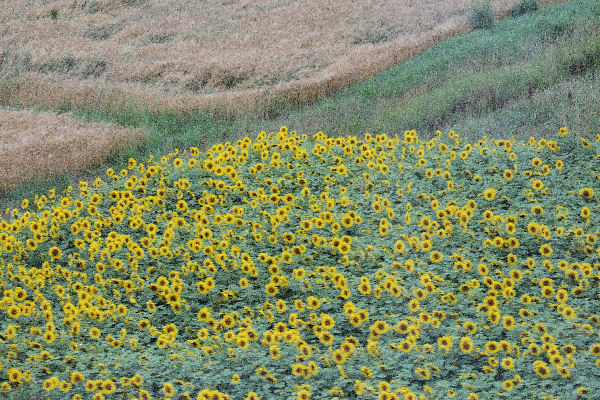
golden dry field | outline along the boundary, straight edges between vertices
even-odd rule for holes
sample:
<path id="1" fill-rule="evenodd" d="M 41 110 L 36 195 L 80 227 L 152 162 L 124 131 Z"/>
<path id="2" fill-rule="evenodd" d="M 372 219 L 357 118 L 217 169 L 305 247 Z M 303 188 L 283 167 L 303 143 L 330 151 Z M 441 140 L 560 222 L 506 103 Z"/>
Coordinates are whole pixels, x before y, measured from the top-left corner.
<path id="1" fill-rule="evenodd" d="M 259 116 L 269 115 L 270 111 L 317 101 L 402 62 L 444 39 L 471 30 L 467 18 L 473 5 L 472 0 L 355 2 L 344 0 L 328 6 L 312 1 L 292 2 L 274 1 L 148 1 L 144 0 L 54 1 L 18 1 L 5 2 L 0 11 L 0 22 L 4 28 L 0 33 L 0 105 L 21 108 L 38 107 L 48 111 L 65 106 L 69 109 L 104 111 L 129 107 L 159 111 L 226 111 L 230 116 L 249 112 Z M 51 117 L 25 111 L 17 118 L 4 118 L 5 129 L 0 135 L 0 155 L 13 154 L 12 158 L 3 157 L 0 190 L 6 190 L 25 180 L 81 170 L 104 158 L 115 146 L 106 143 L 121 141 L 123 130 L 97 125 L 84 126 L 85 122 L 46 125 Z M 518 1 L 492 1 L 495 18 L 506 17 Z M 32 163 L 28 154 L 48 155 Z M 75 151 L 84 139 L 89 151 Z M 539 5 L 546 6 L 561 1 L 543 0 Z M 22 131 L 20 140 L 13 140 L 17 131 Z M 15 116 L 21 112 L 14 110 L 7 114 Z M 116 134 L 106 136 L 111 129 Z M 33 169 L 21 167 L 33 164 Z"/>
<path id="2" fill-rule="evenodd" d="M 43 112 L 36 113 L 29 110 L 20 110 L 0 109 L 0 190 L 12 187 L 26 179 L 43 179 L 52 171 L 81 171 L 92 163 L 101 161 L 112 151 L 119 147 L 128 147 L 147 140 L 147 133 L 138 129 L 128 129 L 106 123 L 89 123 L 73 117 L 72 115 Z"/>
<path id="3" fill-rule="evenodd" d="M 77 107 L 104 109 L 127 101 L 151 109 L 173 109 L 224 108 L 235 111 L 246 107 L 259 110 L 282 98 L 291 104 L 306 103 L 322 98 L 401 62 L 443 39 L 468 31 L 467 17 L 473 4 L 472 0 L 337 1 L 329 5 L 311 0 L 296 2 L 273 0 L 255 2 L 215 0 L 196 2 L 178 0 L 160 1 L 156 0 L 34 1 L 17 0 L 0 9 L 0 22 L 4 28 L 0 34 L 1 61 L 0 76 L 5 84 L 0 92 L 1 104 L 57 106 L 66 102 Z M 518 1 L 491 1 L 497 18 L 505 17 Z M 546 0 L 539 3 L 543 6 L 559 1 Z"/>

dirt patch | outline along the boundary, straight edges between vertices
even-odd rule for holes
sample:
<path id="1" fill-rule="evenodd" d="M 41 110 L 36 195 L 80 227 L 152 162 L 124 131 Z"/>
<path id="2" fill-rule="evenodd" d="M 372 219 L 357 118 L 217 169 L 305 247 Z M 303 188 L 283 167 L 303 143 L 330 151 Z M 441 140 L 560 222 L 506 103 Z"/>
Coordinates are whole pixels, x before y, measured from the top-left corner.
<path id="1" fill-rule="evenodd" d="M 24 181 L 32 179 L 40 179 L 63 172 L 79 172 L 97 162 L 101 162 L 110 152 L 120 147 L 128 147 L 147 140 L 147 133 L 140 130 L 128 129 L 106 123 L 91 123 L 75 118 L 70 113 L 60 114 L 45 112 L 36 113 L 28 110 L 18 110 L 0 109 L 0 191 L 9 189 Z"/>
<path id="2" fill-rule="evenodd" d="M 473 0 L 337 1 L 333 3 L 311 0 L 290 2 L 282 0 L 210 0 L 193 2 L 185 0 L 61 0 L 49 1 L 13 0 L 0 10 L 0 23 L 4 28 L 0 33 L 0 77 L 6 84 L 0 88 L 0 104 L 55 106 L 67 101 L 74 107 L 103 109 L 125 99 L 153 110 L 169 108 L 187 110 L 212 107 L 234 109 L 248 107 L 268 112 L 275 98 L 289 104 L 302 104 L 319 99 L 375 74 L 413 56 L 441 40 L 470 30 L 467 21 Z M 506 16 L 518 0 L 492 0 L 494 11 L 499 16 Z"/>

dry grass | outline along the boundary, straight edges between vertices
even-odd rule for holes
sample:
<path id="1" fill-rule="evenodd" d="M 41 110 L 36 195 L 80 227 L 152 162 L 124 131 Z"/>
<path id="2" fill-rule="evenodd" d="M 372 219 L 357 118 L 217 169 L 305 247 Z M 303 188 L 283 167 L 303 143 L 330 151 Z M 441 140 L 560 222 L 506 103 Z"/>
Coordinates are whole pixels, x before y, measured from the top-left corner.
<path id="1" fill-rule="evenodd" d="M 245 107 L 266 115 L 285 104 L 304 104 L 322 98 L 413 56 L 440 40 L 465 32 L 469 29 L 467 18 L 474 0 L 427 0 L 371 1 L 338 0 L 333 3 L 311 0 L 291 2 L 280 0 L 207 0 L 203 1 L 165 0 L 63 0 L 47 1 L 13 0 L 0 9 L 0 22 L 4 28 L 0 35 L 0 79 L 6 83 L 0 89 L 0 104 L 56 106 L 66 101 L 76 108 L 105 109 L 129 102 L 155 111 L 167 108 L 182 110 L 215 108 L 235 111 Z M 518 0 L 492 0 L 493 8 L 498 17 L 506 16 Z M 547 0 L 540 3 L 555 3 L 557 0 Z"/>
<path id="2" fill-rule="evenodd" d="M 200 2 L 177 0 L 12 0 L 0 8 L 0 22 L 4 28 L 0 33 L 0 105 L 54 107 L 68 102 L 74 109 L 105 110 L 131 104 L 155 111 L 167 109 L 178 110 L 209 109 L 236 111 L 251 109 L 262 117 L 283 106 L 305 104 L 320 99 L 416 55 L 433 44 L 469 30 L 467 18 L 474 0 L 337 1 L 328 6 L 316 1 L 286 2 L 282 0 L 207 0 Z M 145 139 L 147 134 L 99 123 L 92 124 L 75 119 L 67 114 L 38 113 L 0 109 L 0 191 L 9 189 L 21 182 L 67 171 L 78 172 L 103 159 L 118 146 L 126 147 Z M 493 8 L 497 18 L 504 18 L 519 0 L 492 0 Z M 543 6 L 563 0 L 541 0 Z"/>
<path id="3" fill-rule="evenodd" d="M 109 153 L 119 147 L 127 147 L 147 139 L 147 134 L 140 130 L 126 129 L 105 123 L 90 123 L 79 120 L 68 114 L 58 114 L 46 112 L 35 113 L 28 110 L 18 110 L 0 109 L 0 191 L 9 189 L 26 180 L 39 179 L 63 172 L 80 172 L 94 163 L 102 161 Z"/>

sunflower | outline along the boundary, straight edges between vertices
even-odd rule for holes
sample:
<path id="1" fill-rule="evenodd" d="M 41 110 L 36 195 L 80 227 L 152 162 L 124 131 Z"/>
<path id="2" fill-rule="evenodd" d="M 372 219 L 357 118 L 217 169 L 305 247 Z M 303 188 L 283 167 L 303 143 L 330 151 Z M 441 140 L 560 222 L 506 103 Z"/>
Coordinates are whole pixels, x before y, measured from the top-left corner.
<path id="1" fill-rule="evenodd" d="M 362 325 L 363 321 L 360 316 L 356 313 L 354 313 L 350 315 L 349 320 L 350 318 L 350 322 L 354 327 L 358 327 Z"/>
<path id="2" fill-rule="evenodd" d="M 290 232 L 287 232 L 283 234 L 283 238 L 285 243 L 288 244 L 294 243 L 295 239 L 295 235 L 294 234 Z"/>
<path id="3" fill-rule="evenodd" d="M 54 261 L 61 258 L 62 256 L 62 250 L 55 246 L 54 246 L 49 249 L 48 253 L 52 261 Z"/>
<path id="4" fill-rule="evenodd" d="M 259 400 L 259 395 L 254 392 L 250 391 L 252 392 L 248 392 L 248 393 L 244 399 L 245 400 Z"/>
<path id="5" fill-rule="evenodd" d="M 231 315 L 227 315 L 223 317 L 222 322 L 224 327 L 228 329 L 233 328 L 233 327 L 235 324 L 235 320 Z M 171 326 L 176 329 L 178 328 L 173 324 L 168 324 Z"/>
<path id="6" fill-rule="evenodd" d="M 379 229 L 379 235 L 382 236 L 387 236 L 389 233 L 389 229 L 390 231 L 389 225 L 385 224 L 380 224 Z"/>
<path id="7" fill-rule="evenodd" d="M 69 382 L 65 381 L 61 381 L 58 387 L 61 391 L 65 393 L 71 390 L 71 385 Z"/>
<path id="8" fill-rule="evenodd" d="M 85 390 L 89 392 L 93 392 L 97 390 L 98 386 L 97 381 L 93 380 L 87 380 L 85 384 Z"/>
<path id="9" fill-rule="evenodd" d="M 265 293 L 270 296 L 275 296 L 278 292 L 279 294 L 279 288 L 275 285 L 271 283 L 270 283 L 265 286 Z"/>
<path id="10" fill-rule="evenodd" d="M 70 382 L 74 385 L 76 385 L 84 381 L 85 379 L 84 375 L 80 372 L 79 371 L 75 371 L 71 373 L 70 378 Z"/>
<path id="11" fill-rule="evenodd" d="M 312 221 L 310 220 L 302 220 L 300 224 L 301 228 L 306 231 L 308 231 L 312 229 Z"/>
<path id="12" fill-rule="evenodd" d="M 434 251 L 430 253 L 430 260 L 435 263 L 438 263 L 442 261 L 443 260 L 443 256 L 440 252 L 436 251 Z"/>
<path id="13" fill-rule="evenodd" d="M 413 347 L 413 345 L 411 341 L 407 339 L 401 341 L 399 347 L 398 345 L 399 350 L 403 352 L 404 353 L 409 353 Z"/>
<path id="14" fill-rule="evenodd" d="M 540 378 L 545 379 L 549 378 L 551 374 L 551 370 L 550 369 L 544 362 L 537 363 L 539 364 L 534 365 L 534 371 Z"/>
<path id="15" fill-rule="evenodd" d="M 246 349 L 250 346 L 249 345 L 250 341 L 248 337 L 244 335 L 238 335 L 236 339 L 236 342 L 239 348 Z"/>
<path id="16" fill-rule="evenodd" d="M 425 312 L 421 312 L 419 315 L 419 319 L 421 323 L 426 324 L 430 323 L 432 320 L 431 316 L 429 313 Z"/>
<path id="17" fill-rule="evenodd" d="M 430 378 L 430 371 L 427 369 L 423 369 L 419 367 L 418 366 L 415 370 L 415 371 L 421 378 L 425 380 L 429 380 Z"/>
<path id="18" fill-rule="evenodd" d="M 240 278 L 239 283 L 239 284 L 242 289 L 245 289 L 249 287 L 249 283 L 247 279 L 245 278 Z"/>
<path id="19" fill-rule="evenodd" d="M 346 362 L 346 355 L 341 349 L 337 349 L 333 351 L 332 356 L 333 361 L 337 364 L 342 364 Z"/>
<path id="20" fill-rule="evenodd" d="M 307 389 L 303 389 L 297 392 L 296 397 L 299 400 L 309 400 L 311 399 L 311 395 L 310 391 L 306 390 Z"/>
<path id="21" fill-rule="evenodd" d="M 317 298 L 313 296 L 309 296 L 306 300 L 307 308 L 311 310 L 315 310 L 319 308 L 320 304 L 320 300 Z"/>
<path id="22" fill-rule="evenodd" d="M 582 209 L 581 207 L 580 215 L 582 218 L 587 219 L 590 217 L 591 213 L 590 209 L 587 207 L 583 207 Z"/>
<path id="23" fill-rule="evenodd" d="M 101 333 L 100 329 L 96 328 L 98 327 L 94 327 L 90 329 L 89 333 L 90 337 L 95 338 L 93 339 L 97 339 L 100 337 Z"/>
<path id="24" fill-rule="evenodd" d="M 11 368 L 6 371 L 10 382 L 15 383 L 20 383 L 22 376 L 22 374 L 20 370 L 16 368 Z"/>
<path id="25" fill-rule="evenodd" d="M 490 201 L 494 199 L 496 195 L 496 192 L 494 188 L 490 188 L 486 190 L 483 195 L 484 195 L 485 200 L 486 200 Z"/>
<path id="26" fill-rule="evenodd" d="M 102 388 L 101 393 L 104 394 L 109 394 L 113 393 L 116 389 L 116 387 L 115 383 L 111 380 L 105 380 L 103 381 L 102 382 Z"/>
<path id="27" fill-rule="evenodd" d="M 473 349 L 473 342 L 471 338 L 467 336 L 461 338 L 460 344 L 460 348 L 463 353 L 471 353 Z"/>
<path id="28" fill-rule="evenodd" d="M 56 388 L 57 384 L 56 380 L 58 380 L 54 377 L 52 378 L 46 379 L 42 384 L 43 389 L 47 391 L 50 391 Z"/>
<path id="29" fill-rule="evenodd" d="M 296 376 L 304 376 L 306 370 L 306 366 L 302 364 L 293 364 L 291 367 L 292 374 Z"/>
<path id="30" fill-rule="evenodd" d="M 463 323 L 463 328 L 470 334 L 475 334 L 477 331 L 477 324 L 476 324 L 471 321 L 465 321 L 464 325 Z"/>
<path id="31" fill-rule="evenodd" d="M 583 188 L 579 191 L 579 195 L 586 199 L 591 199 L 594 195 L 594 190 L 591 188 Z"/>
<path id="32" fill-rule="evenodd" d="M 127 314 L 128 308 L 124 304 L 120 304 L 117 308 L 117 310 L 116 311 L 119 316 L 124 316 Z"/>
<path id="33" fill-rule="evenodd" d="M 140 390 L 138 394 L 140 400 L 150 400 L 152 397 L 151 393 L 146 390 Z"/>
<path id="34" fill-rule="evenodd" d="M 559 354 L 554 354 L 550 356 L 549 355 L 549 360 L 552 365 L 557 366 L 561 366 L 564 361 L 564 357 Z"/>
<path id="35" fill-rule="evenodd" d="M 513 389 L 515 385 L 513 381 L 511 380 L 504 380 L 502 386 L 505 391 L 509 391 Z"/>
<path id="36" fill-rule="evenodd" d="M 339 250 L 340 254 L 345 255 L 349 253 L 350 251 L 350 247 L 347 243 L 341 242 L 338 247 L 338 252 Z"/>
<path id="37" fill-rule="evenodd" d="M 138 374 L 134 374 L 130 379 L 130 383 L 138 387 L 142 386 L 143 382 L 143 378 Z"/>
<path id="38" fill-rule="evenodd" d="M 501 362 L 501 365 L 504 369 L 509 370 L 513 369 L 514 365 L 514 359 L 511 357 L 506 357 L 508 358 L 503 358 Z"/>
<path id="39" fill-rule="evenodd" d="M 547 257 L 551 256 L 553 252 L 553 250 L 551 246 L 547 244 L 545 244 L 540 247 L 539 251 L 542 256 Z"/>
<path id="40" fill-rule="evenodd" d="M 330 330 L 334 327 L 335 323 L 335 322 L 334 318 L 327 314 L 321 314 L 321 325 L 324 329 L 329 330 Z"/>
<path id="41" fill-rule="evenodd" d="M 447 352 L 452 348 L 452 341 L 450 336 L 441 336 L 443 337 L 439 337 L 437 341 L 439 348 Z"/>
<path id="42" fill-rule="evenodd" d="M 409 301 L 409 309 L 413 312 L 415 312 L 419 310 L 420 309 L 420 305 L 419 300 L 415 299 Z"/>
<path id="43" fill-rule="evenodd" d="M 515 324 L 514 318 L 512 316 L 508 315 L 507 315 L 502 318 L 502 321 L 504 329 L 508 330 L 512 330 L 514 328 Z"/>
<path id="44" fill-rule="evenodd" d="M 56 336 L 54 333 L 54 332 L 47 331 L 44 335 L 44 340 L 48 343 L 53 343 L 56 338 Z"/>
<path id="45" fill-rule="evenodd" d="M 371 288 L 368 281 L 366 280 L 362 280 L 364 281 L 361 281 L 358 287 L 361 294 L 366 296 L 370 294 L 371 292 Z"/>
<path id="46" fill-rule="evenodd" d="M 353 218 L 347 214 L 342 218 L 341 223 L 345 228 L 351 228 L 354 223 L 354 218 Z"/>
<path id="47" fill-rule="evenodd" d="M 26 241 L 27 248 L 32 251 L 36 250 L 37 248 L 37 242 L 34 240 L 30 238 L 29 237 Z"/>
<path id="48" fill-rule="evenodd" d="M 21 307 L 20 307 L 16 305 L 11 305 L 8 309 L 8 315 L 12 318 L 19 318 L 21 315 Z"/>
<path id="49" fill-rule="evenodd" d="M 162 334 L 157 338 L 156 343 L 157 347 L 161 348 L 161 349 L 166 347 L 169 342 L 167 337 L 163 334 Z"/>
<path id="50" fill-rule="evenodd" d="M 382 320 L 376 320 L 372 325 L 373 332 L 374 332 L 379 335 L 384 334 L 389 330 L 389 326 L 387 322 Z"/>
<path id="51" fill-rule="evenodd" d="M 600 357 L 600 344 L 593 344 L 589 349 L 590 354 L 595 357 Z"/>

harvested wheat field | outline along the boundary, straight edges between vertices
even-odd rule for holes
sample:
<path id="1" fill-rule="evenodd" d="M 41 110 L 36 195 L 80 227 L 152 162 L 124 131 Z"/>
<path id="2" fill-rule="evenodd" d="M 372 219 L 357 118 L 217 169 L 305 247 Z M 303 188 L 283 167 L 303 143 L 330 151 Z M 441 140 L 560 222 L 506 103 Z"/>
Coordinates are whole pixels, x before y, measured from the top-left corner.
<path id="1" fill-rule="evenodd" d="M 18 110 L 0 109 L 0 191 L 9 189 L 26 180 L 41 179 L 53 174 L 64 172 L 80 172 L 94 163 L 102 161 L 110 152 L 120 147 L 128 147 L 147 139 L 147 133 L 141 130 L 127 129 L 107 123 L 91 123 L 82 121 L 67 113 L 61 114 L 46 112 L 35 113 L 28 110 Z"/>
<path id="2" fill-rule="evenodd" d="M 440 40 L 468 31 L 467 17 L 473 4 L 472 0 L 337 1 L 328 5 L 312 0 L 291 2 L 280 0 L 245 1 L 233 0 L 212 0 L 197 2 L 178 0 L 148 0 L 44 1 L 16 0 L 5 4 L 0 11 L 0 23 L 5 27 L 0 34 L 0 77 L 5 83 L 0 91 L 0 104 L 23 106 L 55 106 L 68 103 L 71 107 L 104 109 L 126 103 L 156 110 L 168 108 L 182 110 L 215 108 L 231 110 L 248 109 L 268 112 L 269 108 L 308 103 L 333 93 L 415 55 Z M 492 5 L 497 18 L 505 17 L 519 0 L 493 0 Z M 544 0 L 541 5 L 556 4 L 557 0 Z"/>

